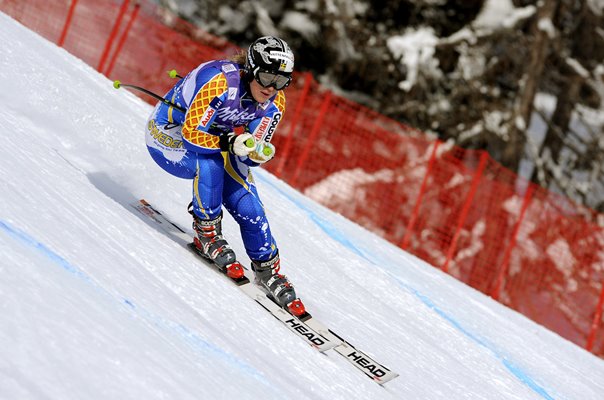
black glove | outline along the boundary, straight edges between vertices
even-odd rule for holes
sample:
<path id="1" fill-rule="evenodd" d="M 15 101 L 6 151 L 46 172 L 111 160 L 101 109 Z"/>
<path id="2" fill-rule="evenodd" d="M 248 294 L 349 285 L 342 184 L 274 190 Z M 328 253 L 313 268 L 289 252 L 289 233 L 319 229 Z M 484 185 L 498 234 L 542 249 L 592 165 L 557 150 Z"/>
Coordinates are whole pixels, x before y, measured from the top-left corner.
<path id="1" fill-rule="evenodd" d="M 230 134 L 221 135 L 219 143 L 220 149 L 239 156 L 246 156 L 250 153 L 256 149 L 256 143 L 253 136 L 249 133 L 245 133 L 238 135 L 234 133 L 228 133 Z"/>

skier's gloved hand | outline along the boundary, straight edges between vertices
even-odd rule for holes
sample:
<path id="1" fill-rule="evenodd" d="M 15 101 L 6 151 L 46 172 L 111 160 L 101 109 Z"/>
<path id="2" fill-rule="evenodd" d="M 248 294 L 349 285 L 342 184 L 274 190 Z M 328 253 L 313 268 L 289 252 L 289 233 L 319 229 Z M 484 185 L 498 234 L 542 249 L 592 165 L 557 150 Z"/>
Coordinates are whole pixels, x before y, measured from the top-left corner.
<path id="1" fill-rule="evenodd" d="M 254 138 L 250 133 L 245 133 L 238 135 L 234 133 L 229 133 L 220 137 L 220 149 L 239 156 L 247 156 L 256 149 L 256 143 Z"/>
<path id="2" fill-rule="evenodd" d="M 249 154 L 249 158 L 255 162 L 261 164 L 265 163 L 273 158 L 275 154 L 275 149 L 274 145 L 270 143 L 265 141 L 260 141 L 262 142 L 257 143 L 255 149 Z"/>

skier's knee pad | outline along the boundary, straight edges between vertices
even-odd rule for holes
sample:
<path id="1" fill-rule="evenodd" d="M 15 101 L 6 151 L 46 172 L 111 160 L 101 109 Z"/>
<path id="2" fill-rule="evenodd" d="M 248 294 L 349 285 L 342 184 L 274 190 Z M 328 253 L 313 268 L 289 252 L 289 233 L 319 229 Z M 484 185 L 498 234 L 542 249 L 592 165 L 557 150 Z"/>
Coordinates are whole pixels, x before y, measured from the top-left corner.
<path id="1" fill-rule="evenodd" d="M 251 231 L 263 229 L 263 225 L 267 224 L 266 214 L 262 205 L 255 195 L 248 192 L 239 198 L 237 202 L 233 205 L 234 207 L 232 214 L 234 218 L 243 230 Z"/>

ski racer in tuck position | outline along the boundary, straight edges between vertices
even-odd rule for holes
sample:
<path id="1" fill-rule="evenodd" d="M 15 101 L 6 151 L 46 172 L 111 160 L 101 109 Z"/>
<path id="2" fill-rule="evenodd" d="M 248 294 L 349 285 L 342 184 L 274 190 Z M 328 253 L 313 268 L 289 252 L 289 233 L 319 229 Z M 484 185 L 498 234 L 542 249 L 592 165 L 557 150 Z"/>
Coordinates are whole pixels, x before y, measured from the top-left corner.
<path id="1" fill-rule="evenodd" d="M 231 278 L 242 278 L 244 270 L 222 233 L 223 205 L 239 225 L 246 252 L 251 260 L 256 280 L 278 304 L 298 316 L 305 312 L 303 303 L 298 299 L 290 281 L 279 272 L 280 264 L 279 252 L 249 169 L 271 161 L 276 151 L 270 141 L 285 111 L 284 90 L 291 82 L 294 65 L 294 56 L 288 44 L 280 38 L 268 36 L 255 40 L 246 51 L 228 60 L 216 60 L 203 63 L 183 77 L 164 97 L 187 112 L 160 101 L 147 122 L 146 143 L 150 154 L 157 164 L 172 175 L 193 181 L 193 198 L 188 210 L 193 218 L 193 228 L 196 233 L 194 242 L 199 252 L 214 263 Z M 236 126 L 244 132 L 239 134 L 234 133 Z"/>

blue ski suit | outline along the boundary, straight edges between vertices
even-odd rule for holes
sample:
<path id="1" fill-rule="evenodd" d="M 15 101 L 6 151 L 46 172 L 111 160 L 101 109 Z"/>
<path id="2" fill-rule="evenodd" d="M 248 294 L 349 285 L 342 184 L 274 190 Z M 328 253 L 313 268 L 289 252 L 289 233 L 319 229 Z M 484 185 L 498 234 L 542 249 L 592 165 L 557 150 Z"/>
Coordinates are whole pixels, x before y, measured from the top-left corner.
<path id="1" fill-rule="evenodd" d="M 254 100 L 249 91 L 249 84 L 241 80 L 240 65 L 226 60 L 217 60 L 202 64 L 181 79 L 165 96 L 167 100 L 185 109 L 186 113 L 161 102 L 157 104 L 147 123 L 146 142 L 149 153 L 158 165 L 174 176 L 193 180 L 193 212 L 202 219 L 212 219 L 220 215 L 223 205 L 239 225 L 246 252 L 251 260 L 262 261 L 272 258 L 278 251 L 276 243 L 272 236 L 263 205 L 260 201 L 250 168 L 259 165 L 247 156 L 243 157 L 221 151 L 219 145 L 220 136 L 234 131 L 239 126 L 258 140 L 270 141 L 285 110 L 285 97 L 282 90 L 264 103 L 260 104 Z"/>

